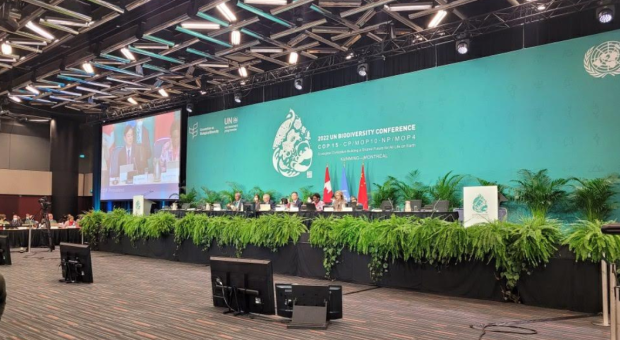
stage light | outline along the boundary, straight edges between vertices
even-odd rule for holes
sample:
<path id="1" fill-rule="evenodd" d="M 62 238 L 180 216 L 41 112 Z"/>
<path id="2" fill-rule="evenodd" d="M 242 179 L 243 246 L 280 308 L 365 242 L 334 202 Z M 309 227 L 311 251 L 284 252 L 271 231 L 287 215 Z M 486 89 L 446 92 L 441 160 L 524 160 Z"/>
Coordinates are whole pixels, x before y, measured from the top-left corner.
<path id="1" fill-rule="evenodd" d="M 360 76 L 364 77 L 367 76 L 368 70 L 368 64 L 364 63 L 360 64 L 359 64 L 357 68 L 357 72 Z"/>
<path id="2" fill-rule="evenodd" d="M 248 4 L 265 5 L 277 6 L 282 5 L 286 5 L 288 1 L 284 0 L 244 0 L 244 3 Z"/>
<path id="3" fill-rule="evenodd" d="M 354 53 L 352 52 L 348 54 L 347 54 L 345 58 L 346 60 L 350 60 L 354 57 Z"/>
<path id="4" fill-rule="evenodd" d="M 234 101 L 237 103 L 241 103 L 242 99 L 241 101 L 241 95 L 238 93 L 234 93 Z"/>
<path id="5" fill-rule="evenodd" d="M 82 66 L 82 67 L 86 73 L 93 74 L 95 73 L 95 71 L 91 63 L 89 62 L 85 62 Z"/>
<path id="6" fill-rule="evenodd" d="M 237 20 L 236 16 L 233 14 L 231 10 L 227 7 L 226 3 L 221 3 L 216 7 L 220 12 L 228 21 L 233 22 Z"/>
<path id="7" fill-rule="evenodd" d="M 132 61 L 135 61 L 136 59 L 132 52 L 128 50 L 130 49 L 127 48 L 125 47 L 120 50 L 123 55 L 128 59 Z"/>
<path id="8" fill-rule="evenodd" d="M 238 69 L 238 71 L 240 76 L 245 78 L 246 76 L 247 78 L 248 74 L 247 69 L 243 66 Z"/>
<path id="9" fill-rule="evenodd" d="M 304 89 L 303 88 L 303 82 L 302 78 L 298 78 L 294 80 L 294 85 L 295 89 L 300 90 Z"/>
<path id="10" fill-rule="evenodd" d="M 32 93 L 36 95 L 39 95 L 40 93 L 40 91 L 36 89 L 36 88 L 31 85 L 29 85 L 25 87 L 26 89 L 27 90 Z"/>
<path id="11" fill-rule="evenodd" d="M 470 44 L 468 39 L 464 39 L 456 42 L 456 49 L 459 54 L 464 55 L 468 53 L 469 49 L 469 44 Z"/>
<path id="12" fill-rule="evenodd" d="M 37 25 L 31 21 L 29 21 L 26 25 L 26 27 L 43 37 L 49 40 L 54 40 L 55 38 L 53 35 Z"/>
<path id="13" fill-rule="evenodd" d="M 206 21 L 189 21 L 181 23 L 181 27 L 189 29 L 196 29 L 213 30 L 220 29 L 220 25 L 219 24 Z"/>
<path id="14" fill-rule="evenodd" d="M 188 103 L 186 106 L 186 111 L 190 113 L 194 112 L 193 111 L 194 106 L 193 105 L 192 103 Z"/>
<path id="15" fill-rule="evenodd" d="M 599 22 L 605 24 L 611 22 L 613 19 L 615 14 L 615 10 L 614 6 L 603 6 L 605 7 L 601 7 L 597 8 L 596 12 L 596 16 Z"/>
<path id="16" fill-rule="evenodd" d="M 202 63 L 197 66 L 203 67 L 216 68 L 228 68 L 230 65 L 228 63 L 224 62 L 209 62 L 205 63 Z"/>
<path id="17" fill-rule="evenodd" d="M 166 90 L 162 88 L 158 90 L 158 93 L 163 97 L 169 97 L 168 93 L 165 91 Z"/>
<path id="18" fill-rule="evenodd" d="M 231 31 L 231 44 L 234 46 L 239 45 L 241 41 L 241 35 L 240 31 L 236 30 L 232 30 L 234 31 Z"/>
<path id="19" fill-rule="evenodd" d="M 393 12 L 402 11 L 415 11 L 426 10 L 432 8 L 432 2 L 423 2 L 425 3 L 419 2 L 421 3 L 410 3 L 396 4 L 386 5 L 383 7 L 389 11 L 395 11 Z"/>
<path id="20" fill-rule="evenodd" d="M 539 11 L 542 11 L 546 9 L 546 5 L 542 3 L 538 5 L 537 5 L 536 9 Z"/>
<path id="21" fill-rule="evenodd" d="M 250 50 L 251 52 L 256 53 L 270 53 L 268 54 L 282 53 L 283 51 L 283 49 L 282 48 L 272 47 L 251 47 Z"/>
<path id="22" fill-rule="evenodd" d="M 428 28 L 433 28 L 437 27 L 446 16 L 447 15 L 447 11 L 443 10 L 439 10 L 435 15 L 431 21 L 428 26 Z"/>
<path id="23" fill-rule="evenodd" d="M 8 98 L 17 103 L 21 103 L 23 101 L 20 98 L 12 95 L 8 95 Z"/>
<path id="24" fill-rule="evenodd" d="M 4 42 L 1 46 L 1 50 L 2 54 L 7 55 L 11 55 L 13 51 L 11 46 L 8 43 Z"/>
<path id="25" fill-rule="evenodd" d="M 290 52 L 288 60 L 289 64 L 296 64 L 298 60 L 299 56 L 297 52 Z"/>
<path id="26" fill-rule="evenodd" d="M 138 103 L 134 98 L 130 97 L 127 100 L 133 105 L 137 105 Z"/>

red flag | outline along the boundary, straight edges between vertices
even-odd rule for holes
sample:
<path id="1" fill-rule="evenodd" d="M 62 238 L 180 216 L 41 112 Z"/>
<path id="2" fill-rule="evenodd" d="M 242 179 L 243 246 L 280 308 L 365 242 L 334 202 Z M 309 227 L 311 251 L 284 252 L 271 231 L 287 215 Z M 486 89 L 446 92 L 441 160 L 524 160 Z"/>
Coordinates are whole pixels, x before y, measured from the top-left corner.
<path id="1" fill-rule="evenodd" d="M 323 194 L 323 202 L 326 203 L 330 203 L 332 199 L 332 195 L 333 195 L 328 166 L 326 166 L 325 179 L 324 189 Z"/>
<path id="2" fill-rule="evenodd" d="M 363 205 L 364 209 L 368 209 L 368 203 L 367 188 L 365 174 L 364 170 L 364 166 L 362 163 L 362 168 L 360 182 L 358 192 L 358 203 Z"/>

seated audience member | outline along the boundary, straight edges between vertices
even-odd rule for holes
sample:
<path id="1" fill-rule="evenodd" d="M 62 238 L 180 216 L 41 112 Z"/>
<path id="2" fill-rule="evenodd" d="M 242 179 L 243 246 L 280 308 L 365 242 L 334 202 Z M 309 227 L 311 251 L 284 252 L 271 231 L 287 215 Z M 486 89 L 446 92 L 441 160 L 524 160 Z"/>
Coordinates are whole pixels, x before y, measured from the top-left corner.
<path id="1" fill-rule="evenodd" d="M 260 207 L 260 199 L 258 194 L 255 194 L 253 198 L 253 202 L 255 207 L 255 210 L 258 211 Z"/>
<path id="2" fill-rule="evenodd" d="M 359 210 L 359 209 L 363 209 L 363 205 L 359 203 L 358 202 L 356 197 L 354 196 L 350 196 L 350 206 L 354 207 Z"/>
<path id="3" fill-rule="evenodd" d="M 311 198 L 312 202 L 315 206 L 317 211 L 323 211 L 324 203 L 320 198 L 321 197 L 318 193 L 314 193 Z"/>
<path id="4" fill-rule="evenodd" d="M 292 192 L 291 194 L 291 198 L 288 205 L 289 208 L 293 207 L 300 208 L 301 208 L 302 204 L 302 201 L 300 200 L 297 192 Z"/>
<path id="5" fill-rule="evenodd" d="M 271 198 L 270 194 L 265 193 L 263 196 L 263 199 L 262 204 L 269 204 L 271 208 L 271 210 L 275 209 L 275 203 Z"/>
<path id="6" fill-rule="evenodd" d="M 73 216 L 69 214 L 68 216 L 67 214 L 67 220 L 64 225 L 66 227 L 71 227 L 75 226 L 75 221 Z"/>
<path id="7" fill-rule="evenodd" d="M 4 277 L 0 274 L 0 320 L 1 320 L 5 307 L 7 295 L 6 290 L 6 285 Z"/>
<path id="8" fill-rule="evenodd" d="M 342 208 L 346 207 L 346 203 L 347 203 L 345 199 L 342 191 L 338 190 L 339 191 L 336 191 L 334 195 L 334 199 L 332 203 L 332 207 L 333 206 L 335 211 L 342 211 Z"/>
<path id="9" fill-rule="evenodd" d="M 54 217 L 52 213 L 48 213 L 47 218 L 50 224 L 50 226 L 54 224 L 57 224 L 57 222 L 58 221 L 54 220 Z M 44 228 L 43 229 L 47 228 L 43 219 L 40 224 L 40 228 Z"/>
<path id="10" fill-rule="evenodd" d="M 236 192 L 234 195 L 234 201 L 228 204 L 229 209 L 233 211 L 239 211 L 243 208 L 243 204 L 246 202 L 242 199 L 240 192 Z"/>
<path id="11" fill-rule="evenodd" d="M 180 121 L 174 121 L 171 125 L 170 132 L 171 140 L 164 145 L 161 152 L 160 160 L 160 164 L 163 172 L 165 172 L 167 167 L 168 162 L 176 161 L 180 160 Z"/>
<path id="12" fill-rule="evenodd" d="M 12 228 L 16 228 L 21 227 L 23 223 L 21 219 L 18 215 L 13 215 L 13 218 L 10 223 L 10 227 Z"/>
<path id="13" fill-rule="evenodd" d="M 34 216 L 30 214 L 26 214 L 25 217 L 24 224 L 29 225 L 35 225 L 36 223 L 35 219 L 34 221 Z"/>

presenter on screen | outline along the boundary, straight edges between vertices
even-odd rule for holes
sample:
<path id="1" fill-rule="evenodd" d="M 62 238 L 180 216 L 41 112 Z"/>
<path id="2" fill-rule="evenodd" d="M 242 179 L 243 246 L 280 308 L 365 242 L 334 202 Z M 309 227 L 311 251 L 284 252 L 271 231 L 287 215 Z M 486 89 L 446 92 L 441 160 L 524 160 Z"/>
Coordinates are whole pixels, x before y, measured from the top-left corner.
<path id="1" fill-rule="evenodd" d="M 271 199 L 270 195 L 266 193 L 266 194 L 263 195 L 263 199 L 262 204 L 269 204 L 271 208 L 271 210 L 275 209 L 275 202 L 272 200 Z"/>
<path id="2" fill-rule="evenodd" d="M 289 208 L 293 207 L 300 208 L 301 208 L 302 204 L 302 201 L 300 200 L 297 192 L 292 192 L 291 195 L 289 203 Z"/>
<path id="3" fill-rule="evenodd" d="M 324 203 L 320 198 L 322 197 L 317 193 L 314 193 L 311 198 L 312 202 L 315 206 L 317 211 L 323 211 Z"/>
<path id="4" fill-rule="evenodd" d="M 120 152 L 118 156 L 118 168 L 116 173 L 120 174 L 120 166 L 127 165 L 133 165 L 133 169 L 141 173 L 147 168 L 147 161 L 143 154 L 142 150 L 140 146 L 135 144 L 135 140 L 134 136 L 135 134 L 134 129 L 131 125 L 127 125 L 124 130 L 124 147 Z"/>
<path id="5" fill-rule="evenodd" d="M 180 123 L 177 119 L 171 124 L 170 133 L 170 141 L 164 144 L 160 158 L 160 164 L 162 168 L 162 171 L 166 172 L 166 167 L 168 162 L 176 161 L 175 162 L 180 161 Z"/>
<path id="6" fill-rule="evenodd" d="M 234 196 L 235 198 L 233 202 L 229 203 L 229 208 L 233 211 L 239 211 L 242 209 L 243 205 L 246 202 L 241 198 L 241 194 L 240 192 L 236 192 Z"/>

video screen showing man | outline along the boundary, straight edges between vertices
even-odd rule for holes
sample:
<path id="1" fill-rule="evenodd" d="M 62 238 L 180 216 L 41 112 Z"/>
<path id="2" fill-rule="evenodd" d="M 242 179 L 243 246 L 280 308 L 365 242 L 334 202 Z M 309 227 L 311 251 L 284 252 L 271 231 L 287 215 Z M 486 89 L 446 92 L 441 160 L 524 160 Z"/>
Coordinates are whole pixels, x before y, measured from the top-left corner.
<path id="1" fill-rule="evenodd" d="M 130 125 L 126 125 L 125 127 L 123 136 L 124 144 L 118 155 L 117 169 L 116 173 L 120 174 L 123 166 L 129 165 L 133 165 L 133 169 L 139 173 L 144 173 L 148 166 L 148 162 L 144 155 L 141 147 L 135 143 L 135 133 L 134 128 Z"/>

